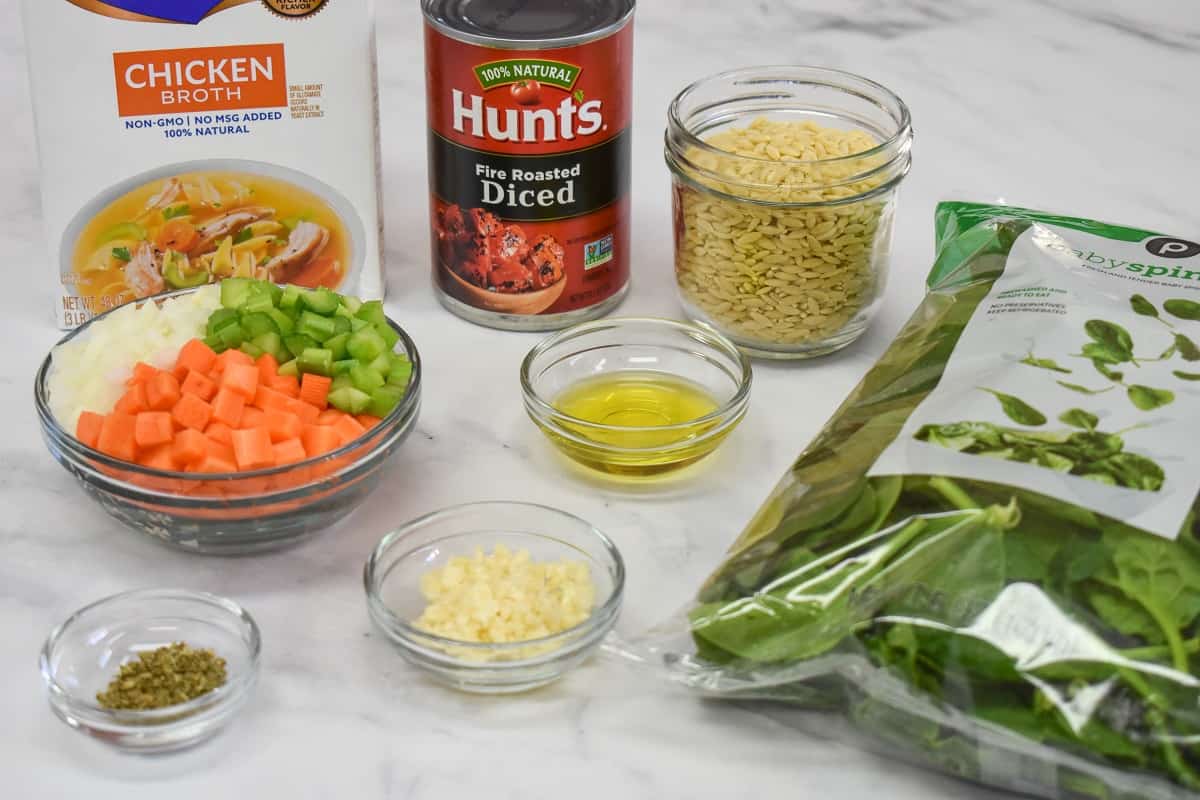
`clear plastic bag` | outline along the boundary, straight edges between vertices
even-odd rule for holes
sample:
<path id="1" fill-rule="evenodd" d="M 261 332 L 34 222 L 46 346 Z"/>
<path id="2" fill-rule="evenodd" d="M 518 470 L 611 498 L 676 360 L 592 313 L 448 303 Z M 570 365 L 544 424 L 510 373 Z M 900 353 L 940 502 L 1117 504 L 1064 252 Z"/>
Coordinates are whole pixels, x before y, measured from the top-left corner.
<path id="1" fill-rule="evenodd" d="M 937 210 L 938 254 L 925 300 L 895 341 L 773 491 L 686 613 L 633 644 L 640 657 L 665 667 L 670 677 L 710 697 L 771 702 L 763 710 L 794 726 L 828 733 L 833 716 L 883 751 L 980 783 L 1050 798 L 1185 798 L 1200 791 L 1200 439 L 1194 425 L 1200 411 L 1200 246 L 1147 231 L 1008 207 L 944 202 Z"/>

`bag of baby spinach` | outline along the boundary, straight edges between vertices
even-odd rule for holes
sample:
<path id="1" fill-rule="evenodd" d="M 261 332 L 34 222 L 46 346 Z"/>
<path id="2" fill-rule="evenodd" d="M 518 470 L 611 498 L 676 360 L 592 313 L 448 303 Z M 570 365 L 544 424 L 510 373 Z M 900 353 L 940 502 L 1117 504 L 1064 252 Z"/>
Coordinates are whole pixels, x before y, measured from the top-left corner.
<path id="1" fill-rule="evenodd" d="M 943 202 L 936 211 L 938 254 L 923 302 L 896 340 L 786 474 L 700 592 L 687 617 L 688 646 L 659 637 L 655 647 L 676 677 L 714 697 L 776 701 L 769 708 L 782 719 L 843 718 L 883 748 L 969 780 L 1050 798 L 1172 798 L 1200 796 L 1200 407 L 1200 244 L 1147 231 L 1009 207 Z"/>

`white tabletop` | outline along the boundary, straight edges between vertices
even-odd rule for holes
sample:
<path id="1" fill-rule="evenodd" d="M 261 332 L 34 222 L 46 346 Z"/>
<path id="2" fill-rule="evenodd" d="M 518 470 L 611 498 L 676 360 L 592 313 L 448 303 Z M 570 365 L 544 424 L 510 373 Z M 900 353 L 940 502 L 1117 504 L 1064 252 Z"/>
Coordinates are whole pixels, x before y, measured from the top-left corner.
<path id="1" fill-rule="evenodd" d="M 563 507 L 606 530 L 623 550 L 630 576 L 620 631 L 633 634 L 680 609 L 782 473 L 884 348 L 919 300 L 932 253 L 932 211 L 939 198 L 1000 200 L 1200 238 L 1195 186 L 1200 177 L 1200 9 L 1193 0 L 993 2 L 642 0 L 636 24 L 633 289 L 620 314 L 678 315 L 672 282 L 668 176 L 660 152 L 667 102 L 680 87 L 712 71 L 754 64 L 812 63 L 849 69 L 885 83 L 910 104 L 916 132 L 913 169 L 901 193 L 891 283 L 883 310 L 866 338 L 833 358 L 793 366 L 757 364 L 751 413 L 719 457 L 697 480 L 669 495 L 633 495 L 591 485 L 562 470 L 522 412 L 517 383 L 518 361 L 538 337 L 476 328 L 439 308 L 427 277 L 423 67 L 417 2 L 378 2 L 389 313 L 413 333 L 427 367 L 421 420 L 374 495 L 349 519 L 292 551 L 244 559 L 214 559 L 174 552 L 107 519 L 45 451 L 29 395 L 35 367 L 56 337 L 40 226 L 36 156 L 20 26 L 11 12 L 0 30 L 0 107 L 5 109 L 0 167 L 0 245 L 7 283 L 0 295 L 0 407 L 10 422 L 0 442 L 0 796 L 15 798 L 410 798 L 722 798 L 795 797 L 985 798 L 990 793 L 785 728 L 750 710 L 697 700 L 607 658 L 596 659 L 554 687 L 510 699 L 468 697 L 435 687 L 410 669 L 368 623 L 360 577 L 364 558 L 388 527 L 438 507 L 479 499 L 521 499 Z M 204 749 L 182 756 L 148 761 L 113 756 L 56 721 L 47 706 L 35 659 L 46 632 L 75 608 L 111 593 L 145 585 L 204 589 L 234 597 L 256 616 L 265 634 L 262 679 L 254 701 L 233 729 Z"/>

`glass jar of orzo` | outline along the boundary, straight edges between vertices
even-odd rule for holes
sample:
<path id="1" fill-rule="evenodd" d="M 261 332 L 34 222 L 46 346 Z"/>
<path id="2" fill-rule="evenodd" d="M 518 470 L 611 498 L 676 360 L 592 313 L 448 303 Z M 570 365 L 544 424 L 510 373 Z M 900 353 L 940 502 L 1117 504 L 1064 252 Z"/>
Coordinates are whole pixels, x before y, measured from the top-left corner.
<path id="1" fill-rule="evenodd" d="M 751 355 L 770 358 L 805 358 L 826 354 L 849 344 L 864 332 L 883 294 L 898 187 L 911 165 L 912 132 L 908 108 L 894 93 L 874 82 L 846 72 L 812 67 L 758 67 L 722 73 L 692 84 L 676 97 L 669 109 L 665 156 L 673 176 L 676 278 L 685 313 L 720 330 Z"/>

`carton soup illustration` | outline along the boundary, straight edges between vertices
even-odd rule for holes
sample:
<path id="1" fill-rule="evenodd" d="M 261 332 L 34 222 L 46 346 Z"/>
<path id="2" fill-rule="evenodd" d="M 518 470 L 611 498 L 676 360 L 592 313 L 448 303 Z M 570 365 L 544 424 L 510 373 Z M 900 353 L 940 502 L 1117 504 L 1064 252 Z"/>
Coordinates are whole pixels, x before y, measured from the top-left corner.
<path id="1" fill-rule="evenodd" d="M 339 290 L 356 279 L 361 264 L 365 234 L 354 210 L 335 190 L 301 174 L 269 164 L 234 160 L 214 160 L 165 167 L 120 183 L 83 207 L 66 230 L 60 253 L 63 289 L 83 298 L 118 298 L 122 303 L 170 290 L 197 286 L 229 277 L 245 277 Z"/>

